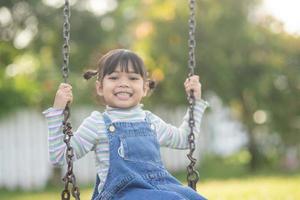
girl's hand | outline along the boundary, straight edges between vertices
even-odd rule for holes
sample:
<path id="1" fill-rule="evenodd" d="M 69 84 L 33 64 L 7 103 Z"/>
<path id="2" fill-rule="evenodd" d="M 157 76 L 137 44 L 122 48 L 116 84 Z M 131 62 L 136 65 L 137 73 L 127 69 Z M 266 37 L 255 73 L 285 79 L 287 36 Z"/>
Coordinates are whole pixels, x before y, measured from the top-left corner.
<path id="1" fill-rule="evenodd" d="M 198 100 L 202 99 L 201 98 L 201 83 L 199 81 L 199 76 L 195 75 L 192 76 L 186 79 L 186 81 L 184 83 L 185 90 L 188 96 L 189 95 L 190 95 L 191 90 L 193 90 L 195 98 Z"/>
<path id="2" fill-rule="evenodd" d="M 59 86 L 58 90 L 57 90 L 53 106 L 53 108 L 60 109 L 64 109 L 66 107 L 67 103 L 72 103 L 73 100 L 72 87 L 71 85 L 65 83 L 61 83 Z"/>

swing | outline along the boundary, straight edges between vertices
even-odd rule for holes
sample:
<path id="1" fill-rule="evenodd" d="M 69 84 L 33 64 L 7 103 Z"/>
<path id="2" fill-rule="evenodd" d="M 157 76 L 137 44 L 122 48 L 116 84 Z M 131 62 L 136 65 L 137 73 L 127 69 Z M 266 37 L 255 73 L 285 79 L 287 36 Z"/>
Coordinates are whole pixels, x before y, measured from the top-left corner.
<path id="1" fill-rule="evenodd" d="M 62 179 L 64 183 L 64 189 L 61 194 L 61 200 L 70 200 L 71 194 L 76 200 L 80 200 L 80 191 L 77 185 L 75 176 L 73 172 L 73 162 L 74 152 L 72 147 L 70 143 L 70 140 L 73 135 L 71 123 L 69 122 L 70 112 L 69 104 L 67 104 L 63 114 L 64 115 L 63 126 L 64 141 L 67 147 L 66 152 L 67 171 Z M 189 119 L 188 123 L 190 128 L 190 132 L 188 137 L 189 145 L 189 152 L 187 156 L 191 163 L 187 167 L 187 176 L 188 186 L 196 191 L 196 185 L 199 179 L 199 173 L 193 168 L 197 160 L 193 157 L 193 153 L 195 150 L 195 142 L 194 127 L 195 127 L 194 112 L 195 98 L 193 92 L 193 91 L 188 95 L 189 111 Z M 69 0 L 65 0 L 63 12 L 64 17 L 63 32 L 63 37 L 64 41 L 62 49 L 63 58 L 62 71 L 62 75 L 65 84 L 68 80 L 69 67 L 68 69 L 69 61 L 69 52 L 70 48 L 69 44 L 70 34 L 70 24 L 69 20 L 70 16 L 70 9 Z M 196 64 L 195 57 L 195 48 L 196 44 L 195 37 L 195 29 L 196 25 L 195 14 L 195 0 L 189 0 L 189 9 L 190 13 L 189 18 L 189 36 L 188 40 L 189 50 L 189 55 L 188 64 L 189 72 L 188 77 L 194 75 L 194 69 Z M 70 193 L 69 184 L 72 184 L 71 192 Z"/>

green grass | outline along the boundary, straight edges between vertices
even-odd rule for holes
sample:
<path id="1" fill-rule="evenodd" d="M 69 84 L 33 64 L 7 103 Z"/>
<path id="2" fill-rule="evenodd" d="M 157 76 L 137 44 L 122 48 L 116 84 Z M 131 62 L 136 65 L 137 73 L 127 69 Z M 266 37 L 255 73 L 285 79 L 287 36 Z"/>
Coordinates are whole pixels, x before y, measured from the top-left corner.
<path id="1" fill-rule="evenodd" d="M 276 176 L 255 176 L 244 178 L 220 179 L 216 179 L 204 180 L 198 184 L 197 190 L 209 199 L 214 200 L 300 200 L 300 174 L 296 175 Z M 61 188 L 51 188 L 41 192 L 12 192 L 0 190 L 0 200 L 47 200 L 60 199 Z M 81 188 L 81 199 L 84 200 L 90 199 L 92 191 L 91 187 L 89 188 Z"/>

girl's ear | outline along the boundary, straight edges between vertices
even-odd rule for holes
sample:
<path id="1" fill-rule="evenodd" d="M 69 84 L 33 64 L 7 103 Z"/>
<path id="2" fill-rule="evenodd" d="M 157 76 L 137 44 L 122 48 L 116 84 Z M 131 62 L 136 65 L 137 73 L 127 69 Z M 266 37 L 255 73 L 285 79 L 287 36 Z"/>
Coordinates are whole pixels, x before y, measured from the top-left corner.
<path id="1" fill-rule="evenodd" d="M 143 98 L 144 97 L 146 97 L 148 93 L 149 89 L 149 82 L 147 81 L 145 81 L 143 90 L 144 90 Z"/>
<path id="2" fill-rule="evenodd" d="M 99 96 L 103 96 L 103 87 L 102 83 L 98 80 L 96 82 L 96 89 L 97 93 Z"/>

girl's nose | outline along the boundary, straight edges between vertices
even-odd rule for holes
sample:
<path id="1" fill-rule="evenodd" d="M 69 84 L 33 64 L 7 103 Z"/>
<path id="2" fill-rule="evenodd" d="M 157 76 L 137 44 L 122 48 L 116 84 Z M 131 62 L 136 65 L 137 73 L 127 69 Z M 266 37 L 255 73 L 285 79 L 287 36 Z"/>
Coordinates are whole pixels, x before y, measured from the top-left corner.
<path id="1" fill-rule="evenodd" d="M 121 87 L 129 87 L 129 84 L 127 80 L 125 79 L 120 79 L 118 86 Z"/>

